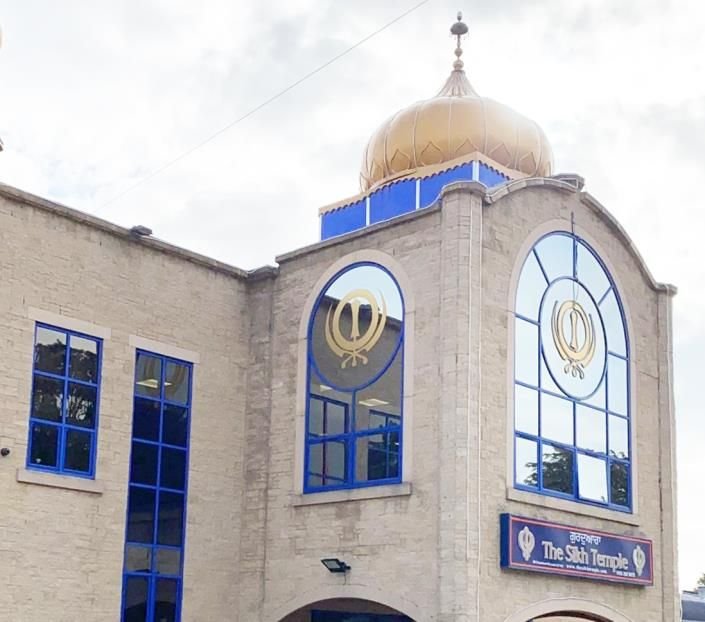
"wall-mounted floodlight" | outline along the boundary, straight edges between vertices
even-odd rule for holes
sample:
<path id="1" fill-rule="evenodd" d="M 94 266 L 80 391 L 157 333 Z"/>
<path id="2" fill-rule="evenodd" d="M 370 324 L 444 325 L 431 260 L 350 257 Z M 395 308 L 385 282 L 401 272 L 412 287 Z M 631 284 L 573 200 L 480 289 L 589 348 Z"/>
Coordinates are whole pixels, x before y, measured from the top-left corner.
<path id="1" fill-rule="evenodd" d="M 325 558 L 321 559 L 321 563 L 332 573 L 344 573 L 351 569 L 351 567 L 343 561 L 339 559 L 335 558 Z"/>

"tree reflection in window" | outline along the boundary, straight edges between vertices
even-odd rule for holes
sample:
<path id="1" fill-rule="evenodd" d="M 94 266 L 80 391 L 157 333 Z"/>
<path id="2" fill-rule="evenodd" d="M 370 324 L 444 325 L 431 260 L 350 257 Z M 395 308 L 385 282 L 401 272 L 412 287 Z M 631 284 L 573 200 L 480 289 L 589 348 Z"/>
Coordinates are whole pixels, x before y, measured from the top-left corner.
<path id="1" fill-rule="evenodd" d="M 515 372 L 514 397 L 515 419 L 515 487 L 627 511 L 631 508 L 630 478 L 631 474 L 629 376 L 629 344 L 621 301 L 612 279 L 599 257 L 584 240 L 569 232 L 554 232 L 538 241 L 525 260 L 518 283 L 515 307 Z"/>
<path id="2" fill-rule="evenodd" d="M 403 338 L 403 299 L 396 281 L 386 269 L 374 263 L 359 263 L 346 268 L 331 279 L 318 297 L 309 323 L 308 344 L 308 383 L 304 491 L 309 492 L 400 482 L 401 477 Z"/>

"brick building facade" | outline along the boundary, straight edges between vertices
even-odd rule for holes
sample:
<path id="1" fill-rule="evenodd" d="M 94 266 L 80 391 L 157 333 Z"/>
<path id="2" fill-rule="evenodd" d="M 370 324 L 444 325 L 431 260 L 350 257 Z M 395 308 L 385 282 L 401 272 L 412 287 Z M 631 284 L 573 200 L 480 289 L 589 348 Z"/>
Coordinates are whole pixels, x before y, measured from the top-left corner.
<path id="1" fill-rule="evenodd" d="M 6 364 L 0 387 L 0 463 L 0 585 L 0 618 L 25 622 L 95 620 L 290 622 L 327 621 L 510 622 L 589 620 L 605 622 L 674 622 L 680 618 L 677 586 L 671 314 L 673 287 L 655 282 L 625 231 L 575 176 L 552 176 L 549 170 L 521 170 L 526 154 L 478 149 L 427 164 L 407 159 L 398 171 L 389 157 L 376 176 L 372 144 L 364 173 L 368 187 L 360 196 L 322 211 L 322 241 L 276 258 L 277 266 L 246 272 L 6 186 L 0 186 L 0 233 L 4 290 L 0 302 L 0 358 Z M 558 249 L 565 241 L 574 251 L 564 279 L 574 290 L 565 321 L 538 308 L 535 322 L 521 310 L 525 267 L 536 258 L 546 279 L 542 301 L 556 291 L 549 271 L 563 268 Z M 540 334 L 536 383 L 523 378 L 526 329 Z M 567 528 L 576 551 L 587 541 L 585 563 L 547 556 Z M 523 521 L 522 534 L 503 543 L 499 520 L 505 514 Z M 478 97 L 451 87 L 465 76 L 457 64 L 443 101 Z M 561 368 L 550 369 L 551 333 L 562 358 Z M 594 373 L 596 389 L 588 396 L 576 389 Z M 345 276 L 351 282 L 346 300 L 334 287 Z M 613 293 L 621 314 L 610 320 L 607 307 Z M 323 559 L 339 560 L 341 572 L 328 572 Z M 426 206 L 420 198 L 434 184 L 440 187 Z M 78 360 L 87 359 L 95 371 L 82 376 Z M 525 562 L 503 559 L 518 546 Z M 601 300 L 592 290 L 603 279 L 607 290 Z M 371 271 L 353 287 L 359 266 Z"/>

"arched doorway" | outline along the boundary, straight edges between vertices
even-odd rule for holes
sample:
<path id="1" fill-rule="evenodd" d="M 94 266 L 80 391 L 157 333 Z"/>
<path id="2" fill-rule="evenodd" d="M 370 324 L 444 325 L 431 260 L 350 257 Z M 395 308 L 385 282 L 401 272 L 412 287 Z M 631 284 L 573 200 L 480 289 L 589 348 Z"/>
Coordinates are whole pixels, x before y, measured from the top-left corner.
<path id="1" fill-rule="evenodd" d="M 413 619 L 396 610 L 376 602 L 361 599 L 345 598 L 339 598 L 318 601 L 305 606 L 282 618 L 281 622 L 415 622 Z"/>
<path id="2" fill-rule="evenodd" d="M 544 601 L 527 606 L 506 618 L 504 622 L 633 622 L 628 617 L 609 606 L 588 600 L 571 598 L 558 598 Z"/>

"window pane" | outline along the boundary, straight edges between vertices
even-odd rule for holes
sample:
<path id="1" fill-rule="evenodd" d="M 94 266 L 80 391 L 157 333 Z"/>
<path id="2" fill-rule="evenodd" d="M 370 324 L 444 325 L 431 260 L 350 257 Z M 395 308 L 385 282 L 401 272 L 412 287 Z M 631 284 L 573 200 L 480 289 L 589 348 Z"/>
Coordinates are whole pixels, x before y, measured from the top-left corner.
<path id="1" fill-rule="evenodd" d="M 166 448 L 161 449 L 161 455 L 160 486 L 180 490 L 184 490 L 185 486 L 186 470 L 186 454 L 185 450 Z"/>
<path id="2" fill-rule="evenodd" d="M 595 393 L 589 397 L 584 400 L 585 403 L 602 409 L 606 409 L 606 389 L 605 391 L 606 383 L 604 379 L 603 379 Z"/>
<path id="3" fill-rule="evenodd" d="M 344 480 L 346 472 L 345 466 L 346 458 L 345 444 L 342 442 L 328 442 L 323 444 L 324 448 L 323 453 L 323 476 Z"/>
<path id="4" fill-rule="evenodd" d="M 125 572 L 150 572 L 151 568 L 151 548 L 142 546 L 128 544 L 126 547 L 125 562 Z"/>
<path id="5" fill-rule="evenodd" d="M 176 580 L 172 579 L 158 579 L 156 583 L 154 610 L 154 616 L 153 620 L 156 622 L 176 622 L 176 608 L 178 588 L 178 584 Z"/>
<path id="6" fill-rule="evenodd" d="M 31 464 L 48 467 L 57 467 L 58 443 L 58 434 L 59 428 L 55 426 L 34 423 L 32 426 L 32 431 L 30 460 Z"/>
<path id="7" fill-rule="evenodd" d="M 177 546 L 181 546 L 182 542 L 184 502 L 184 494 L 161 491 L 159 495 L 159 507 L 157 543 L 166 545 Z"/>
<path id="8" fill-rule="evenodd" d="M 545 444 L 543 445 L 542 468 L 543 488 L 554 491 L 569 494 L 573 494 L 573 453 L 572 451 Z"/>
<path id="9" fill-rule="evenodd" d="M 578 280 L 590 291 L 597 302 L 601 299 L 610 286 L 609 280 L 604 270 L 590 250 L 588 250 L 583 244 L 577 243 L 577 255 L 576 272 Z"/>
<path id="10" fill-rule="evenodd" d="M 89 428 L 95 428 L 95 420 L 97 397 L 97 389 L 98 388 L 69 382 L 69 386 L 66 415 L 66 423 Z"/>
<path id="11" fill-rule="evenodd" d="M 602 453 L 606 453 L 606 432 L 605 413 L 597 410 L 580 405 L 576 405 L 577 445 L 584 449 Z"/>
<path id="12" fill-rule="evenodd" d="M 627 414 L 627 370 L 626 361 L 614 356 L 608 356 L 608 407 L 610 411 L 625 415 Z"/>
<path id="13" fill-rule="evenodd" d="M 321 436 L 324 432 L 324 402 L 319 399 L 311 398 L 309 405 L 309 434 L 315 436 Z"/>
<path id="14" fill-rule="evenodd" d="M 516 327 L 515 342 L 515 361 L 516 379 L 534 386 L 538 386 L 538 327 L 521 319 L 517 318 L 515 326 Z"/>
<path id="15" fill-rule="evenodd" d="M 166 365 L 165 392 L 165 399 L 174 402 L 184 403 L 188 402 L 189 394 L 190 370 L 188 366 L 183 364 L 177 363 L 169 360 Z"/>
<path id="16" fill-rule="evenodd" d="M 319 487 L 323 486 L 323 479 L 321 475 L 309 474 L 307 480 L 309 487 Z"/>
<path id="17" fill-rule="evenodd" d="M 535 435 L 539 435 L 538 424 L 538 403 L 539 395 L 538 391 L 524 387 L 520 385 L 515 385 L 515 424 L 516 430 Z"/>
<path id="18" fill-rule="evenodd" d="M 355 414 L 355 430 L 365 430 L 371 428 L 379 427 L 379 417 L 374 414 L 388 415 L 399 417 L 401 413 L 401 396 L 402 376 L 401 353 L 397 353 L 395 359 L 380 378 L 375 382 L 357 393 L 357 404 Z M 337 417 L 340 423 L 340 412 Z"/>
<path id="19" fill-rule="evenodd" d="M 541 388 L 547 391 L 562 395 L 564 394 L 564 391 L 556 384 L 548 370 L 545 360 L 544 360 L 543 355 L 540 360 Z"/>
<path id="20" fill-rule="evenodd" d="M 629 506 L 629 474 L 630 470 L 628 465 L 624 463 L 613 461 L 610 468 L 611 474 L 611 502 L 618 505 Z"/>
<path id="21" fill-rule="evenodd" d="M 538 483 L 537 457 L 538 453 L 537 448 L 537 443 L 534 441 L 518 437 L 517 436 L 516 441 L 515 468 L 515 475 L 517 484 L 535 487 Z"/>
<path id="22" fill-rule="evenodd" d="M 621 312 L 618 305 L 614 291 L 611 291 L 607 296 L 600 306 L 600 310 L 604 324 L 607 340 L 608 350 L 626 357 L 626 349 L 625 330 Z"/>
<path id="23" fill-rule="evenodd" d="M 126 581 L 125 599 L 124 606 L 124 622 L 146 622 L 147 618 L 148 580 L 146 577 L 128 577 Z"/>
<path id="24" fill-rule="evenodd" d="M 98 370 L 98 343 L 94 340 L 72 335 L 70 338 L 70 346 L 69 375 L 73 378 L 94 383 L 97 382 Z"/>
<path id="25" fill-rule="evenodd" d="M 180 550 L 174 549 L 160 548 L 156 550 L 155 560 L 156 568 L 156 572 L 163 574 L 178 575 L 180 571 L 181 555 Z"/>
<path id="26" fill-rule="evenodd" d="M 308 468 L 310 473 L 322 475 L 323 471 L 323 445 L 319 443 L 309 445 L 309 463 Z"/>
<path id="27" fill-rule="evenodd" d="M 573 239 L 567 235 L 557 234 L 553 234 L 547 236 L 537 243 L 535 249 L 541 263 L 550 281 L 562 276 L 573 277 Z"/>
<path id="28" fill-rule="evenodd" d="M 367 481 L 399 477 L 399 433 L 395 431 L 385 433 L 359 437 L 356 441 L 357 474 L 356 481 Z"/>
<path id="29" fill-rule="evenodd" d="M 90 473 L 92 433 L 69 429 L 66 432 L 66 441 L 64 461 L 64 468 L 85 473 Z"/>
<path id="30" fill-rule="evenodd" d="M 328 435 L 336 435 L 345 433 L 346 429 L 346 420 L 347 410 L 345 405 L 332 402 L 327 402 L 325 410 L 325 433 Z"/>
<path id="31" fill-rule="evenodd" d="M 133 437 L 146 440 L 159 441 L 159 427 L 160 407 L 158 402 L 137 398 L 134 401 L 133 426 Z"/>
<path id="32" fill-rule="evenodd" d="M 66 337 L 65 333 L 38 326 L 36 330 L 34 356 L 34 369 L 60 375 L 65 373 Z"/>
<path id="33" fill-rule="evenodd" d="M 609 415 L 609 435 L 610 455 L 614 457 L 625 459 L 629 458 L 629 444 L 628 421 L 620 417 Z"/>
<path id="34" fill-rule="evenodd" d="M 155 500 L 155 491 L 134 486 L 130 486 L 129 492 L 127 526 L 127 534 L 126 538 L 128 542 L 137 542 L 152 543 L 154 536 Z"/>
<path id="35" fill-rule="evenodd" d="M 346 470 L 345 466 L 346 460 L 346 456 L 345 443 L 341 441 L 332 441 L 323 443 L 317 443 L 309 445 L 309 473 L 313 475 L 319 475 L 323 477 L 323 481 L 322 485 L 338 485 L 345 480 Z"/>
<path id="36" fill-rule="evenodd" d="M 581 498 L 604 503 L 608 503 L 607 494 L 607 478 L 606 461 L 602 459 L 582 454 L 578 454 L 578 482 L 579 494 Z"/>
<path id="37" fill-rule="evenodd" d="M 155 357 L 140 353 L 137 358 L 136 371 L 136 379 L 135 394 L 142 395 L 156 398 L 160 398 L 161 378 L 161 360 Z"/>
<path id="38" fill-rule="evenodd" d="M 155 486 L 157 484 L 158 447 L 154 445 L 132 441 L 130 482 L 135 483 Z"/>
<path id="39" fill-rule="evenodd" d="M 573 430 L 573 404 L 571 401 L 559 398 L 543 393 L 541 396 L 541 436 L 559 442 L 572 445 L 574 441 Z"/>
<path id="40" fill-rule="evenodd" d="M 63 381 L 36 375 L 35 374 L 34 379 L 32 406 L 32 416 L 36 418 L 59 422 L 62 417 L 62 410 L 64 383 Z"/>
<path id="41" fill-rule="evenodd" d="M 528 255 L 523 267 L 517 288 L 516 301 L 516 313 L 533 320 L 538 321 L 538 315 L 541 298 L 548 284 L 544 276 L 533 252 Z"/>
<path id="42" fill-rule="evenodd" d="M 182 407 L 171 405 L 165 405 L 164 407 L 162 439 L 164 443 L 185 447 L 187 445 L 188 427 L 188 410 Z"/>

